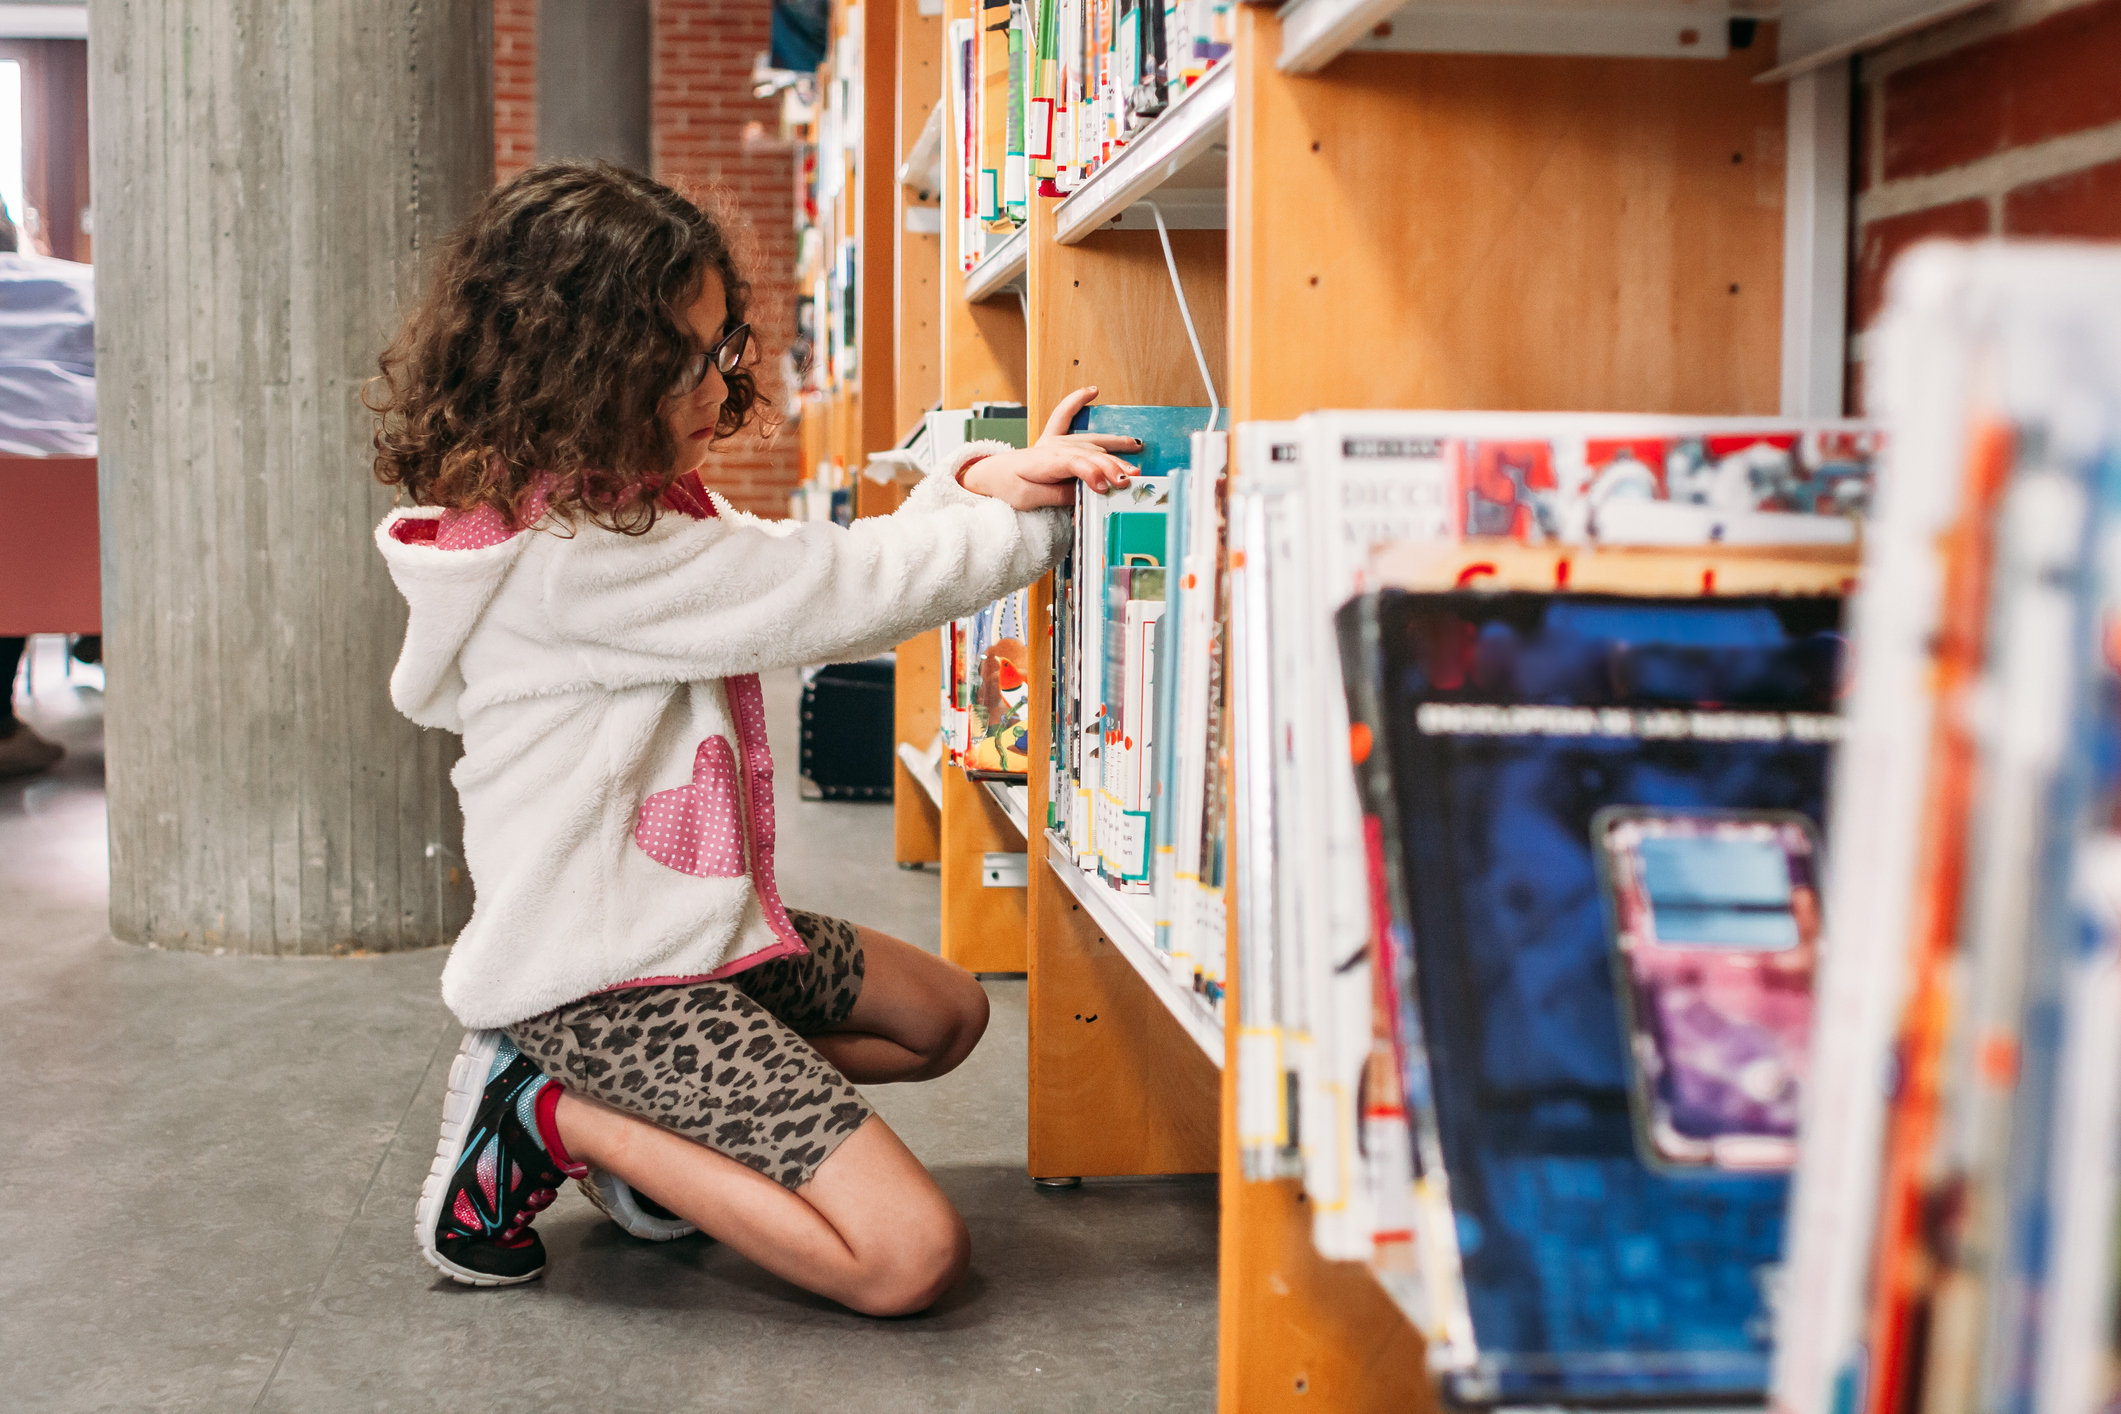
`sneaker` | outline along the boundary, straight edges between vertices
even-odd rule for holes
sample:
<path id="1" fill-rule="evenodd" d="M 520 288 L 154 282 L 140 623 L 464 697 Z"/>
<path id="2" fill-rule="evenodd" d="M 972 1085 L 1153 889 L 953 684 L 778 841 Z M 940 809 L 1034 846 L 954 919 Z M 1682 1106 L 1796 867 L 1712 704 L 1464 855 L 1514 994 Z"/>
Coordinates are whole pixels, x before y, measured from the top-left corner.
<path id="1" fill-rule="evenodd" d="M 425 1259 L 454 1280 L 480 1286 L 517 1284 L 538 1277 L 547 1265 L 542 1241 L 529 1228 L 536 1215 L 552 1202 L 563 1179 L 587 1174 L 587 1167 L 571 1161 L 560 1146 L 550 1113 L 562 1091 L 500 1030 L 469 1031 L 452 1066 L 436 1158 L 423 1188 L 416 1219 L 416 1233 Z"/>
<path id="2" fill-rule="evenodd" d="M 605 1171 L 592 1167 L 585 1176 L 576 1179 L 576 1186 L 593 1204 L 632 1236 L 649 1241 L 662 1242 L 691 1235 L 698 1231 L 697 1227 L 633 1190 L 625 1181 Z"/>
<path id="3" fill-rule="evenodd" d="M 18 720 L 12 732 L 0 738 L 0 779 L 33 774 L 47 769 L 65 756 L 64 747 L 42 737 L 26 723 Z"/>

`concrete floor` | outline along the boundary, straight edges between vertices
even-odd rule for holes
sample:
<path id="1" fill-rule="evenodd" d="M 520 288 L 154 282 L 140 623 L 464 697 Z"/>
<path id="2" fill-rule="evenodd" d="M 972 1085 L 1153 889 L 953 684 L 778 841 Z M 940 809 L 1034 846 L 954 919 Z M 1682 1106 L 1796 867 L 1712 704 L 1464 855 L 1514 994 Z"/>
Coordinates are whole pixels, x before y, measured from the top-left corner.
<path id="1" fill-rule="evenodd" d="M 441 1280 L 416 1254 L 410 1217 L 433 1146 L 446 1068 L 461 1034 L 436 995 L 441 952 L 333 961 L 275 961 L 142 951 L 109 938 L 99 694 L 63 683 L 55 640 L 40 641 L 32 722 L 70 747 L 70 758 L 46 777 L 0 784 L 0 1048 L 13 1072 L 0 1113 L 12 1152 L 0 1172 L 0 1407 L 9 1410 L 380 1410 L 1107 1411 L 1209 1409 L 1214 1393 L 1216 1197 L 1212 1179 L 1115 1181 L 1041 1194 L 1025 1176 L 1025 992 L 1022 980 L 988 981 L 994 1024 L 965 1067 L 937 1083 L 872 1089 L 871 1098 L 965 1212 L 976 1247 L 971 1275 L 933 1312 L 909 1320 L 870 1321 L 794 1289 L 700 1237 L 657 1247 L 628 1239 L 570 1189 L 539 1221 L 552 1261 L 544 1280 L 514 1290 L 478 1291 Z M 790 904 L 860 920 L 934 948 L 938 929 L 938 878 L 891 864 L 889 807 L 794 800 L 795 678 L 768 680 L 775 757 L 783 764 L 780 873 Z"/>

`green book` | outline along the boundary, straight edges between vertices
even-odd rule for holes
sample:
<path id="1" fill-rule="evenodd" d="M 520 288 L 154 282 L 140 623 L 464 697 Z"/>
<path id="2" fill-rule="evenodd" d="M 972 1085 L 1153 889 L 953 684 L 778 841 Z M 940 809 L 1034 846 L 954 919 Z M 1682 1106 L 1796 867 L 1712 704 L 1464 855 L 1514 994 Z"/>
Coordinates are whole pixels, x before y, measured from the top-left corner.
<path id="1" fill-rule="evenodd" d="M 1018 449 L 1028 448 L 1028 419 L 972 417 L 966 421 L 966 441 L 985 440 L 1000 441 Z"/>

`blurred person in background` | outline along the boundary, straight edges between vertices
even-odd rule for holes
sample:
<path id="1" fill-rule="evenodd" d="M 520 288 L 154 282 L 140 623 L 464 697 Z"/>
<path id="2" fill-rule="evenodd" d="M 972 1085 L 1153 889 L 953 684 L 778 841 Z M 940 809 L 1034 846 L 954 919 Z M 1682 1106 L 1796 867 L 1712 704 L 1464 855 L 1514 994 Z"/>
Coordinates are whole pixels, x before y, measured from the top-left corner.
<path id="1" fill-rule="evenodd" d="M 0 454 L 23 456 L 93 456 L 97 453 L 94 366 L 93 267 L 22 251 L 23 237 L 4 204 L 0 202 Z M 13 687 L 27 640 L 21 637 L 0 637 L 0 672 L 9 688 L 0 708 L 0 779 L 44 770 L 63 756 L 64 750 L 16 718 L 13 708 Z M 94 662 L 101 645 L 85 639 L 76 655 Z"/>

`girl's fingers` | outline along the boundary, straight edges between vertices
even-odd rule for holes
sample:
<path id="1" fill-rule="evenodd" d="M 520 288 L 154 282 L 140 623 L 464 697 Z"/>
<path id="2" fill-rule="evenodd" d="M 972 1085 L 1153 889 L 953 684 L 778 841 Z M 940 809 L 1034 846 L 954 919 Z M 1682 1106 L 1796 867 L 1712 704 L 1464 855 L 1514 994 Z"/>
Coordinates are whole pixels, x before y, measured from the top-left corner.
<path id="1" fill-rule="evenodd" d="M 1074 390 L 1057 404 L 1045 428 L 1044 434 L 1045 438 L 1057 438 L 1067 435 L 1077 413 L 1095 399 L 1097 391 L 1095 385 Z"/>
<path id="2" fill-rule="evenodd" d="M 1047 439 L 1038 445 L 1071 448 L 1104 452 L 1133 454 L 1143 450 L 1143 443 L 1137 438 L 1103 434 L 1081 433 L 1072 433 L 1065 436 Z"/>
<path id="3" fill-rule="evenodd" d="M 1109 480 L 1099 463 L 1088 456 L 1079 455 L 1068 458 L 1066 465 L 1069 475 L 1082 481 L 1096 491 L 1103 492 L 1110 489 Z"/>

